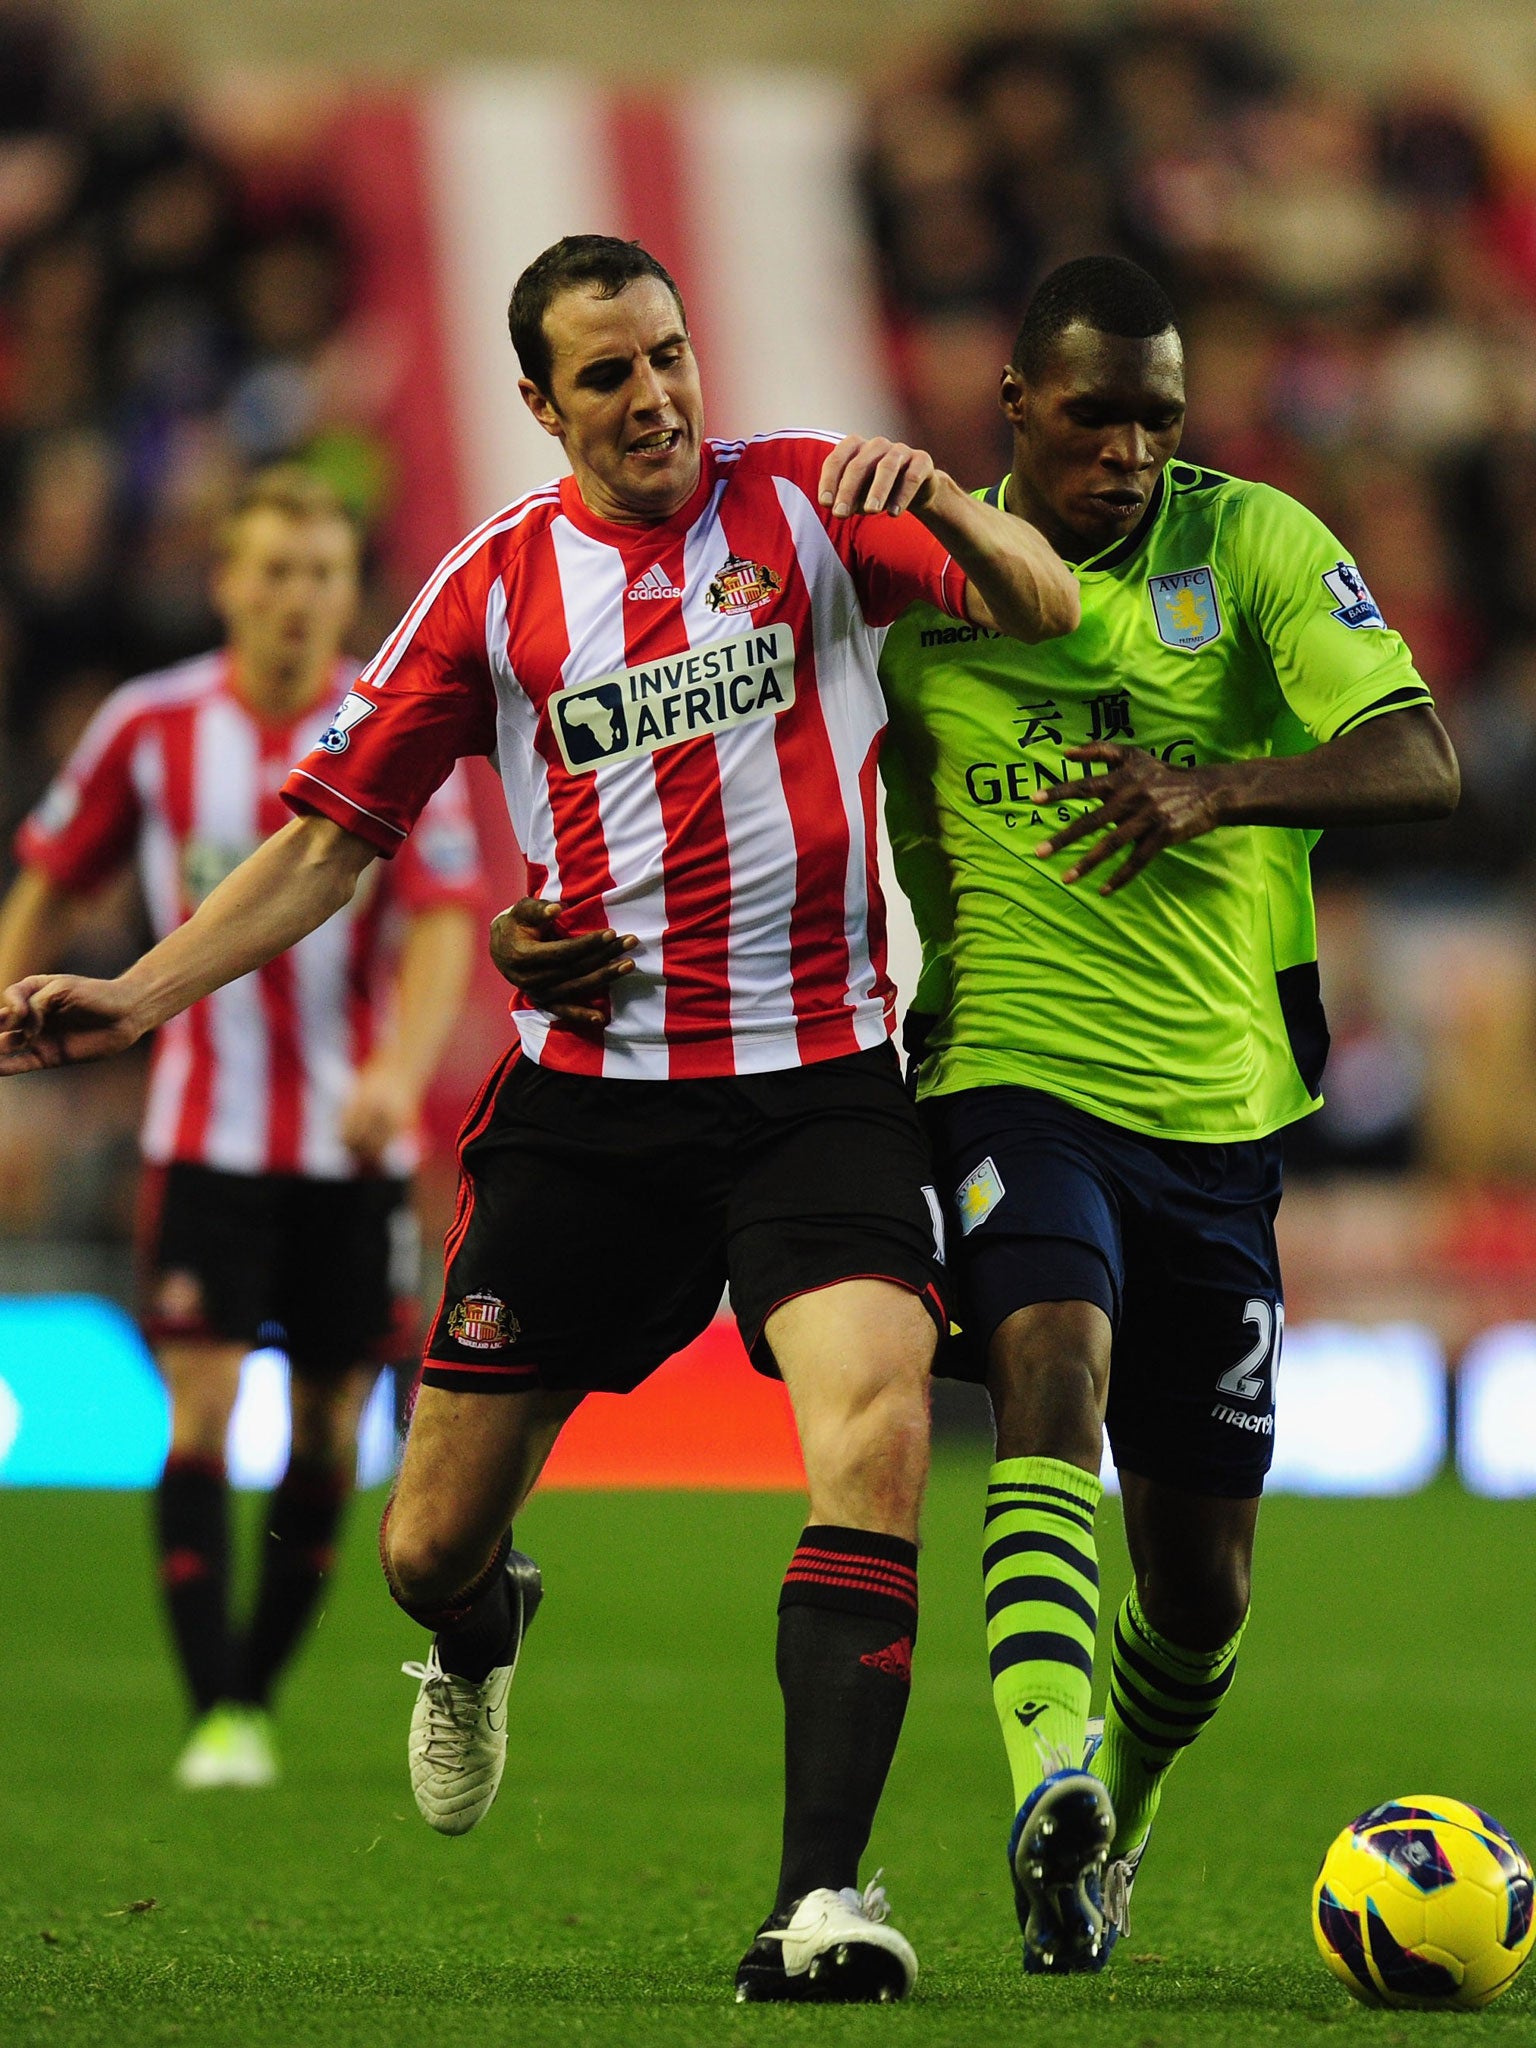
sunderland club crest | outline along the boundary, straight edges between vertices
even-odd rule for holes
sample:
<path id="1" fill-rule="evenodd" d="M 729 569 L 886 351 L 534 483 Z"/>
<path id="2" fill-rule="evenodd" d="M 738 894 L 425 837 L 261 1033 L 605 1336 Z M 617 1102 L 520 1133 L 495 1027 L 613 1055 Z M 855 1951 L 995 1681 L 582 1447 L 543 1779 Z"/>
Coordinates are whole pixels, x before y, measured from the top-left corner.
<path id="1" fill-rule="evenodd" d="M 773 570 L 763 564 L 731 553 L 706 591 L 706 604 L 716 613 L 749 613 L 782 591 L 782 583 Z"/>
<path id="2" fill-rule="evenodd" d="M 468 1348 L 488 1351 L 504 1348 L 516 1339 L 520 1328 L 517 1319 L 499 1298 L 489 1293 L 475 1293 L 462 1298 L 453 1306 L 448 1318 L 448 1334 L 458 1343 Z"/>

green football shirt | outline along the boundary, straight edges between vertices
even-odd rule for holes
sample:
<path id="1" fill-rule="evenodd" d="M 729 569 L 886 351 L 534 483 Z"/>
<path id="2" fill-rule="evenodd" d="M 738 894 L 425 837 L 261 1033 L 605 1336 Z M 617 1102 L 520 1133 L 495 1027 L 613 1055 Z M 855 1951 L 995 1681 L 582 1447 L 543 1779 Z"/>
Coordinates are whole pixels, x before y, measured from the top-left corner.
<path id="1" fill-rule="evenodd" d="M 1311 512 L 1278 490 L 1174 462 L 1165 471 L 1138 532 L 1077 566 L 1083 621 L 1074 633 L 1033 647 L 915 606 L 888 631 L 880 666 L 891 718 L 881 762 L 898 877 L 913 905 L 924 952 L 914 1009 L 938 1015 L 919 1077 L 922 1097 L 1000 1083 L 1037 1087 L 1119 1125 L 1154 1136 L 1213 1141 L 1262 1137 L 1317 1107 L 1322 1028 L 1309 865 L 1311 834 L 1281 827 L 1227 827 L 1161 853 L 1126 889 L 1104 898 L 1097 889 L 1114 864 L 1069 888 L 1061 879 L 1084 843 L 1042 860 L 1033 849 L 1085 806 L 1084 778 L 1104 770 L 1064 760 L 1064 748 L 1094 739 L 1122 742 L 1184 766 L 1296 753 L 1401 707 L 1432 702 L 1402 639 L 1386 625 L 1350 557 Z M 1004 485 L 979 495 L 1000 504 Z"/>

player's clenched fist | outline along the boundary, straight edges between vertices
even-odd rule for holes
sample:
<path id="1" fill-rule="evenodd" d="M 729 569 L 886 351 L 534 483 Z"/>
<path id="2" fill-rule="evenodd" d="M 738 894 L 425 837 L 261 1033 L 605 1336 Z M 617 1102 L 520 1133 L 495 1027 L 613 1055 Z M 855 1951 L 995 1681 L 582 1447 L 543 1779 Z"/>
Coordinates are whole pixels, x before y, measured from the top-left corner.
<path id="1" fill-rule="evenodd" d="M 636 938 L 605 930 L 564 939 L 556 935 L 560 904 L 526 897 L 496 916 L 490 930 L 490 954 L 499 973 L 538 1007 L 563 1022 L 600 1027 L 607 1019 L 594 1005 L 614 982 L 634 971 L 635 962 L 626 956 L 639 944 Z"/>
<path id="2" fill-rule="evenodd" d="M 825 461 L 819 483 L 819 501 L 841 519 L 859 512 L 897 515 L 909 509 L 921 509 L 932 496 L 938 471 L 927 452 L 878 436 L 846 435 Z"/>
<path id="3" fill-rule="evenodd" d="M 30 976 L 9 987 L 0 998 L 0 1077 L 104 1058 L 129 1048 L 143 1034 L 144 1026 L 136 1019 L 133 993 L 114 981 L 65 974 Z"/>

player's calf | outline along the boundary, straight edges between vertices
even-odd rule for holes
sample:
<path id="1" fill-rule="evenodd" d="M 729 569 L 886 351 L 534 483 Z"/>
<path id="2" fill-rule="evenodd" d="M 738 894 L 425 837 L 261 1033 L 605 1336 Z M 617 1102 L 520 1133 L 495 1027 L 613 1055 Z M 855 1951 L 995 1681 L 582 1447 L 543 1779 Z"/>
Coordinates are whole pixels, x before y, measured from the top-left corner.
<path id="1" fill-rule="evenodd" d="M 509 1531 L 481 1572 L 450 1601 L 435 1606 L 411 1600 L 394 1576 L 387 1513 L 380 1543 L 386 1574 L 398 1604 L 435 1635 L 425 1662 L 409 1661 L 401 1669 L 419 1682 L 407 1745 L 413 1793 L 422 1816 L 440 1833 L 463 1834 L 475 1825 L 494 1802 L 504 1770 L 507 1746 L 507 1696 L 525 1636 L 542 1598 L 542 1580 L 534 1561 L 512 1548 Z"/>

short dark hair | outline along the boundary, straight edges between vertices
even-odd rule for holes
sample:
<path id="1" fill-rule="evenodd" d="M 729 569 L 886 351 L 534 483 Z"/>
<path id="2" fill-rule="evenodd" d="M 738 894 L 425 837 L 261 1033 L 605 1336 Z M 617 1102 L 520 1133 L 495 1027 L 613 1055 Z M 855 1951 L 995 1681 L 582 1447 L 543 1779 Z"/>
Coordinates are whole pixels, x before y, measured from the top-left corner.
<path id="1" fill-rule="evenodd" d="M 584 288 L 607 300 L 642 278 L 655 278 L 670 290 L 686 329 L 686 314 L 678 286 L 665 267 L 639 243 L 595 233 L 565 236 L 536 257 L 516 280 L 508 308 L 508 328 L 523 374 L 542 391 L 548 392 L 552 361 L 543 322 L 550 305 L 563 291 Z"/>
<path id="2" fill-rule="evenodd" d="M 1142 340 L 1179 327 L 1174 307 L 1163 287 L 1141 266 L 1123 257 L 1100 255 L 1071 260 L 1052 271 L 1040 282 L 1028 302 L 1012 355 L 1012 364 L 1027 380 L 1039 377 L 1054 343 L 1067 327 L 1077 322 L 1103 333 Z"/>

